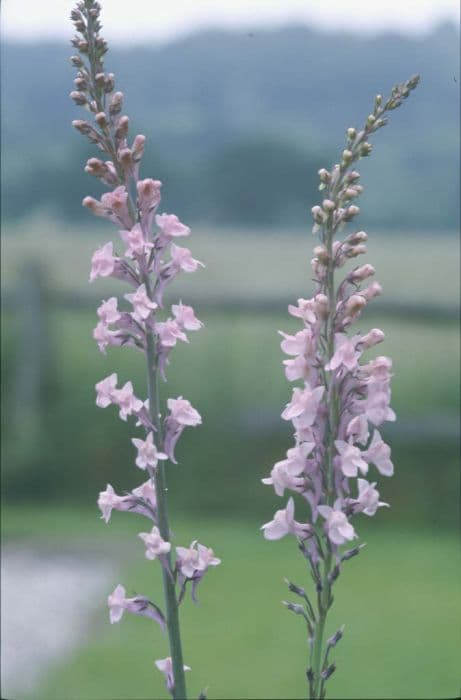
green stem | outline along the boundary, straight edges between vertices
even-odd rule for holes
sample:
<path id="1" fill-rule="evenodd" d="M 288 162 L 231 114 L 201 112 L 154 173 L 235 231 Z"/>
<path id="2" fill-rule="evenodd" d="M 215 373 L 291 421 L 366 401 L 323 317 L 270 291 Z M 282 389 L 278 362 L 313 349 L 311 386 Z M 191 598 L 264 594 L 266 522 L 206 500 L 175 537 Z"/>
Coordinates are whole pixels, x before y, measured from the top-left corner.
<path id="1" fill-rule="evenodd" d="M 169 571 L 162 565 L 164 595 L 166 610 L 166 619 L 173 670 L 174 686 L 172 692 L 173 700 L 183 700 L 187 698 L 178 608 L 175 585 L 170 575 L 172 568 L 171 554 L 167 553 L 166 561 Z M 161 424 L 159 414 L 159 408 L 157 370 L 154 336 L 149 330 L 146 335 L 147 345 L 147 372 L 149 407 L 152 422 L 157 430 L 157 440 L 159 444 L 162 438 Z M 167 500 L 167 488 L 164 462 L 159 462 L 154 474 L 157 502 L 157 521 L 159 530 L 163 539 L 170 543 L 171 539 L 168 517 Z M 146 283 L 146 290 L 150 296 L 149 284 Z"/>

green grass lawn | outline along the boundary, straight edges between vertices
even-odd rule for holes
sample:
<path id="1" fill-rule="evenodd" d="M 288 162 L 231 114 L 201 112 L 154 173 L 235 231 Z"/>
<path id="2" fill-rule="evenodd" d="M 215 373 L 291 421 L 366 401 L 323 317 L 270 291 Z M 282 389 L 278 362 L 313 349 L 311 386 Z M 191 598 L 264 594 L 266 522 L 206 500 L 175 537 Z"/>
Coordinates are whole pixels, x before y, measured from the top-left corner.
<path id="1" fill-rule="evenodd" d="M 457 613 L 459 609 L 459 562 L 455 536 L 427 529 L 412 530 L 396 529 L 389 510 L 371 521 L 364 518 L 358 527 L 368 544 L 359 557 L 347 563 L 337 586 L 336 598 L 327 633 L 346 623 L 345 636 L 334 653 L 339 668 L 328 684 L 331 698 L 439 698 L 456 696 L 459 688 Z M 304 564 L 292 541 L 265 542 L 258 531 L 260 522 L 254 519 L 243 521 L 216 518 L 186 519 L 172 515 L 177 544 L 196 538 L 213 547 L 222 560 L 222 565 L 209 573 L 199 588 L 200 606 L 187 600 L 182 609 L 185 661 L 192 669 L 188 676 L 190 698 L 197 697 L 202 688 L 209 687 L 209 698 L 305 698 L 306 639 L 302 621 L 284 609 L 280 601 L 288 596 L 283 577 L 308 585 Z M 126 616 L 119 625 L 110 626 L 104 598 L 91 622 L 86 643 L 48 676 L 34 698 L 88 700 L 163 698 L 167 696 L 153 660 L 167 655 L 167 642 L 157 627 L 145 619 Z M 66 549 L 71 551 L 74 540 L 118 557 L 122 573 L 108 584 L 108 593 L 121 581 L 129 591 L 147 594 L 161 602 L 158 565 L 145 560 L 136 533 L 144 528 L 145 521 L 137 516 L 116 513 L 109 527 L 98 521 L 96 512 L 69 509 L 34 510 L 9 507 L 4 514 L 4 534 L 11 542 L 25 534 L 34 522 L 36 534 L 52 548 L 66 542 Z"/>

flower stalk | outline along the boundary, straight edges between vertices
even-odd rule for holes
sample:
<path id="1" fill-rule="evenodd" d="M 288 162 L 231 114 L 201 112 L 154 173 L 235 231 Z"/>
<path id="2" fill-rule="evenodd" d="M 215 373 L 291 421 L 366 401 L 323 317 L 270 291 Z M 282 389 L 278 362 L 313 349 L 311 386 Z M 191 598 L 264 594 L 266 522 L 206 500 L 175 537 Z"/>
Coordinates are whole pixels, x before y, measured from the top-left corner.
<path id="1" fill-rule="evenodd" d="M 87 196 L 82 202 L 92 213 L 107 219 L 117 226 L 120 239 L 118 243 L 110 241 L 95 251 L 92 258 L 90 281 L 109 276 L 124 282 L 133 290 L 122 297 L 129 303 L 128 310 L 120 309 L 117 296 L 103 301 L 97 312 L 99 321 L 92 335 L 102 353 L 112 346 L 135 348 L 144 355 L 147 375 L 147 399 L 143 401 L 135 396 L 131 380 L 118 389 L 118 377 L 115 372 L 96 384 L 96 404 L 100 407 L 117 406 L 121 420 L 135 418 L 135 426 L 144 430 L 144 438 L 136 437 L 131 440 L 137 450 L 136 466 L 148 473 L 148 480 L 124 495 L 117 495 L 110 484 L 99 495 L 98 504 L 105 522 L 109 521 L 113 510 L 130 511 L 149 519 L 151 531 L 138 533 L 144 543 L 146 559 L 159 562 L 162 572 L 164 596 L 164 611 L 146 596 L 126 597 L 124 587 L 119 584 L 108 598 L 111 623 L 118 622 L 125 611 L 150 618 L 168 633 L 170 656 L 155 661 L 155 666 L 163 674 L 168 691 L 175 700 L 187 698 L 185 671 L 190 670 L 183 662 L 179 610 L 188 586 L 195 602 L 197 587 L 208 569 L 221 563 L 211 549 L 193 541 L 189 548 L 177 546 L 175 555 L 172 550 L 167 498 L 167 470 L 176 464 L 175 447 L 184 429 L 201 424 L 199 412 L 182 396 L 168 399 L 163 411 L 159 388 L 160 378 L 165 381 L 170 352 L 178 342 L 189 342 L 186 332 L 199 330 L 203 324 L 196 317 L 193 308 L 180 302 L 171 306 L 171 315 L 163 319 L 165 289 L 179 274 L 196 272 L 203 264 L 193 258 L 190 250 L 174 243 L 178 238 L 190 235 L 190 229 L 173 214 L 158 214 L 161 181 L 140 178 L 139 172 L 146 139 L 141 133 L 128 143 L 129 118 L 122 114 L 124 94 L 115 90 L 115 76 L 105 71 L 104 60 L 107 44 L 100 34 L 100 4 L 94 0 L 80 0 L 70 15 L 77 33 L 72 42 L 78 53 L 70 59 L 77 70 L 72 100 L 90 113 L 90 119 L 73 121 L 73 126 L 101 150 L 108 159 L 90 158 L 84 170 L 110 188 L 99 200 Z M 121 245 L 125 252 L 116 252 Z"/>
<path id="2" fill-rule="evenodd" d="M 349 333 L 350 328 L 370 301 L 383 292 L 378 282 L 367 283 L 376 271 L 371 264 L 356 266 L 337 285 L 336 278 L 339 269 L 366 252 L 367 233 L 355 230 L 340 241 L 337 236 L 361 212 L 355 201 L 363 191 L 354 163 L 371 153 L 370 137 L 387 123 L 387 113 L 400 106 L 419 82 L 419 75 L 406 82 L 395 87 L 386 102 L 380 94 L 376 97 L 373 110 L 362 129 L 348 128 L 346 134 L 346 146 L 339 162 L 329 170 L 319 170 L 320 188 L 327 193 L 321 204 L 312 207 L 313 231 L 320 239 L 311 262 L 315 284 L 315 296 L 311 299 L 298 299 L 297 306 L 289 306 L 289 313 L 302 321 L 303 329 L 292 336 L 283 332 L 282 350 L 291 357 L 283 362 L 288 381 L 302 381 L 302 386 L 294 388 L 292 398 L 281 415 L 294 426 L 295 446 L 288 450 L 286 459 L 276 463 L 264 483 L 272 486 L 279 497 L 287 490 L 300 496 L 309 507 L 309 515 L 304 522 L 296 522 L 294 497 L 290 498 L 285 509 L 277 511 L 273 520 L 262 526 L 266 540 L 276 540 L 288 534 L 294 535 L 308 564 L 314 584 L 315 596 L 311 597 L 303 589 L 289 582 L 289 589 L 303 599 L 305 605 L 286 604 L 289 609 L 305 616 L 308 628 L 309 664 L 306 674 L 310 700 L 326 697 L 326 683 L 336 669 L 329 654 L 344 634 L 342 628 L 325 642 L 327 615 L 333 603 L 333 587 L 340 575 L 344 562 L 357 555 L 363 545 L 346 550 L 340 548 L 356 539 L 357 535 L 351 521 L 360 513 L 373 517 L 380 507 L 389 505 L 380 501 L 376 485 L 362 478 L 373 465 L 383 476 L 391 476 L 393 472 L 389 446 L 384 443 L 377 428 L 386 420 L 395 420 L 395 415 L 389 405 L 392 360 L 382 355 L 360 364 L 363 354 L 384 340 L 384 333 L 378 328 L 364 335 Z M 357 496 L 351 492 L 356 478 Z"/>

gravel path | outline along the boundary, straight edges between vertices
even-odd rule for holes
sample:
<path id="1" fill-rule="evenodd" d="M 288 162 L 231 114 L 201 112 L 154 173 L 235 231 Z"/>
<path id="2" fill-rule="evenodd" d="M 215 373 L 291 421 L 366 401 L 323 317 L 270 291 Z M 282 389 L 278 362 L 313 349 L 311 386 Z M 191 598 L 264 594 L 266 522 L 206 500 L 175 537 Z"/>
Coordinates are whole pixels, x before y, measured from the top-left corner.
<path id="1" fill-rule="evenodd" d="M 80 644 L 88 633 L 92 609 L 98 605 L 111 589 L 114 571 L 109 559 L 82 552 L 54 552 L 29 545 L 12 543 L 3 547 L 1 587 L 1 639 L 2 699 L 17 700 L 33 690 L 51 665 L 62 660 Z"/>

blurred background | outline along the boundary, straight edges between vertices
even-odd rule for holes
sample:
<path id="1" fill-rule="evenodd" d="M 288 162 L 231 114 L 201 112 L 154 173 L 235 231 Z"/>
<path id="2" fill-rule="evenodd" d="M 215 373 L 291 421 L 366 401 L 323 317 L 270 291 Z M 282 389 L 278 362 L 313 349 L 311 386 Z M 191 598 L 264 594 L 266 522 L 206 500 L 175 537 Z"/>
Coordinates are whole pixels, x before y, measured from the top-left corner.
<path id="1" fill-rule="evenodd" d="M 305 636 L 302 624 L 283 609 L 284 575 L 307 586 L 308 574 L 292 542 L 265 543 L 258 530 L 283 503 L 259 482 L 291 444 L 289 428 L 279 416 L 292 391 L 284 377 L 277 329 L 295 330 L 286 305 L 310 294 L 311 206 L 319 200 L 317 170 L 336 161 L 347 126 L 361 126 L 375 98 L 418 71 L 422 84 L 374 140 L 375 152 L 359 166 L 365 188 L 358 225 L 370 233 L 369 256 L 385 292 L 362 317 L 359 330 L 382 327 L 387 339 L 378 352 L 394 358 L 393 405 L 399 420 L 382 431 L 394 450 L 395 478 L 381 482 L 381 497 L 393 507 L 356 526 L 369 546 L 349 564 L 339 583 L 331 625 L 347 624 L 330 693 L 337 698 L 455 697 L 459 688 L 456 647 L 458 479 L 459 89 L 457 7 L 452 1 L 377 8 L 359 0 L 346 3 L 250 2 L 180 2 L 160 9 L 142 1 L 128 18 L 125 3 L 106 0 L 102 13 L 110 48 L 106 63 L 124 92 L 133 130 L 149 137 L 142 175 L 163 180 L 163 211 L 174 212 L 194 229 L 190 248 L 207 268 L 173 285 L 169 300 L 192 304 L 206 327 L 173 353 L 163 397 L 185 395 L 202 414 L 203 426 L 185 433 L 177 449 L 179 464 L 169 468 L 172 525 L 180 545 L 196 538 L 213 547 L 224 562 L 203 582 L 199 609 L 187 601 L 183 615 L 191 697 L 207 686 L 210 698 L 305 698 Z M 160 597 L 158 572 L 144 557 L 135 535 L 146 526 L 139 517 L 116 513 L 108 527 L 98 520 L 97 495 L 110 482 L 119 493 L 140 483 L 131 444 L 132 426 L 121 423 L 113 410 L 99 411 L 94 404 L 94 383 L 114 371 L 145 394 L 143 358 L 127 350 L 100 355 L 91 337 L 97 303 L 120 290 L 112 280 L 86 284 L 92 251 L 115 235 L 109 224 L 92 218 L 79 204 L 85 195 L 100 196 L 101 185 L 82 172 L 87 158 L 94 154 L 69 124 L 82 115 L 68 98 L 74 74 L 68 62 L 71 3 L 3 4 L 2 83 L 3 116 L 2 245 L 3 697 L 93 699 L 166 697 L 152 659 L 167 656 L 167 641 L 143 619 L 128 619 L 110 629 L 105 598 L 120 580 L 131 591 Z"/>

